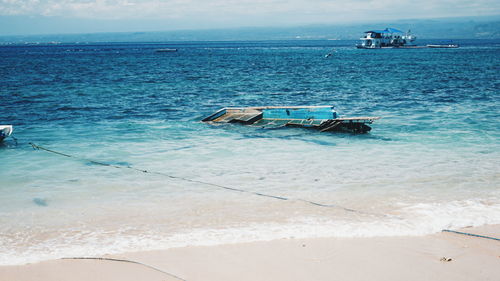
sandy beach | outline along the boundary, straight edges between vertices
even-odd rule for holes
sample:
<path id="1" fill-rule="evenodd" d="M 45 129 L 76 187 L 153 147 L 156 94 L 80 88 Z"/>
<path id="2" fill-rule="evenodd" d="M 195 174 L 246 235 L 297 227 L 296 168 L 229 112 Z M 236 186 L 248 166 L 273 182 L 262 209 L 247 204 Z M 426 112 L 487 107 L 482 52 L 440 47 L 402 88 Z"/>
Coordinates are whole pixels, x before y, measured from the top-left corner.
<path id="1" fill-rule="evenodd" d="M 444 232 L 436 234 L 418 237 L 333 238 L 299 239 L 290 238 L 265 242 L 177 248 L 157 251 L 138 252 L 104 256 L 115 260 L 65 259 L 46 261 L 34 264 L 0 267 L 0 280 L 14 280 L 18 281 L 31 280 L 103 280 L 187 280 L 191 281 L 204 280 L 259 280 L 263 281 L 298 280 L 498 280 L 500 273 L 500 241 L 452 233 Z M 492 237 L 500 237 L 500 225 L 488 225 L 483 227 L 461 229 L 465 232 Z M 116 260 L 127 260 L 138 263 L 125 262 Z"/>

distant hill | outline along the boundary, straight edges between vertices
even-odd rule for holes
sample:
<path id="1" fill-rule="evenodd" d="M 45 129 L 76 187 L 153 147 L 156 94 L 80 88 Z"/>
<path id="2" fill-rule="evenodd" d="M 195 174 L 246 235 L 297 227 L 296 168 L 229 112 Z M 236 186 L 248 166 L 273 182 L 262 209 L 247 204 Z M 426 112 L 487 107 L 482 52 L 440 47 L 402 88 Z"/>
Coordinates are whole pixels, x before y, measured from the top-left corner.
<path id="1" fill-rule="evenodd" d="M 290 27 L 254 27 L 204 30 L 188 30 L 145 32 L 93 33 L 85 34 L 21 35 L 0 36 L 0 44 L 13 43 L 36 42 L 44 43 L 49 42 L 152 42 L 179 41 L 212 41 L 245 40 L 280 40 L 303 39 L 326 39 L 349 40 L 358 39 L 364 31 L 371 29 L 382 29 L 386 27 L 393 27 L 405 31 L 409 30 L 420 39 L 500 39 L 500 16 L 490 16 L 488 17 L 452 18 L 442 19 L 423 19 L 389 21 L 385 22 L 342 25 L 314 25 Z"/>

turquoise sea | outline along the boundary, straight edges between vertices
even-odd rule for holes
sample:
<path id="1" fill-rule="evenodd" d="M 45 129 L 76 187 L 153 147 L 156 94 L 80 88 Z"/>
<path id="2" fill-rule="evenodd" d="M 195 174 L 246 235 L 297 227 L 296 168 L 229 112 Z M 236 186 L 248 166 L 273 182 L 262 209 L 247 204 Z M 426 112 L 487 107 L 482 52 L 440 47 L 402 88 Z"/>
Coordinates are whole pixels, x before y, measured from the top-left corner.
<path id="1" fill-rule="evenodd" d="M 459 49 L 404 49 L 358 50 L 351 41 L 202 42 L 27 45 L 0 46 L 0 124 L 14 124 L 14 134 L 0 145 L 0 265 L 17 264 L 71 256 L 88 256 L 194 245 L 208 245 L 299 237 L 356 237 L 422 235 L 469 226 L 500 224 L 500 42 L 463 40 Z M 297 128 L 271 130 L 237 125 L 215 126 L 199 122 L 202 118 L 224 106 L 260 106 L 264 105 L 333 105 L 341 116 L 381 116 L 369 134 L 323 133 Z M 288 198 L 283 200 L 220 188 L 205 183 Z M 75 158 L 33 149 L 30 142 Z M 158 48 L 178 48 L 177 52 L 157 53 Z M 305 200 L 332 206 L 327 207 L 309 204 Z M 114 165 L 104 166 L 87 160 Z M 145 173 L 127 167 L 154 172 Z"/>

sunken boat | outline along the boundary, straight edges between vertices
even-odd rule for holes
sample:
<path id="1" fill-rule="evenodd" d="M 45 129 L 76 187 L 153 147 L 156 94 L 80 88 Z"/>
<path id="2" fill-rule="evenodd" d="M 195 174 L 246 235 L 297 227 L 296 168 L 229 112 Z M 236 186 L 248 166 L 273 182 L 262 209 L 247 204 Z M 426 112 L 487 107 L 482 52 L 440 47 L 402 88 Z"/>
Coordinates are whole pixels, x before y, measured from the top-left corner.
<path id="1" fill-rule="evenodd" d="M 382 117 L 339 117 L 333 106 L 266 106 L 264 107 L 231 107 L 223 108 L 203 119 L 202 122 L 219 123 L 237 123 L 264 128 L 296 127 L 300 127 L 316 129 L 322 132 L 331 131 L 335 131 L 355 133 L 368 133 L 371 129 L 370 124 Z"/>

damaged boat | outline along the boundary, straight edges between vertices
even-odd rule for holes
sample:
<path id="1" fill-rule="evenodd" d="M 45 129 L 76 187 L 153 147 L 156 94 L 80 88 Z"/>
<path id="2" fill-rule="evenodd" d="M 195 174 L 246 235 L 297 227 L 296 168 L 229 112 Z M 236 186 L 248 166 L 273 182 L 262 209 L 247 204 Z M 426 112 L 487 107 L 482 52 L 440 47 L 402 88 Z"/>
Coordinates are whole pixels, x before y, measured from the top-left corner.
<path id="1" fill-rule="evenodd" d="M 239 123 L 263 128 L 298 127 L 313 128 L 322 132 L 331 131 L 337 131 L 355 133 L 366 133 L 370 131 L 371 127 L 367 126 L 382 117 L 348 117 L 350 118 L 339 117 L 333 106 L 266 106 L 264 107 L 231 107 L 223 108 L 203 119 L 202 122 L 221 123 Z"/>

